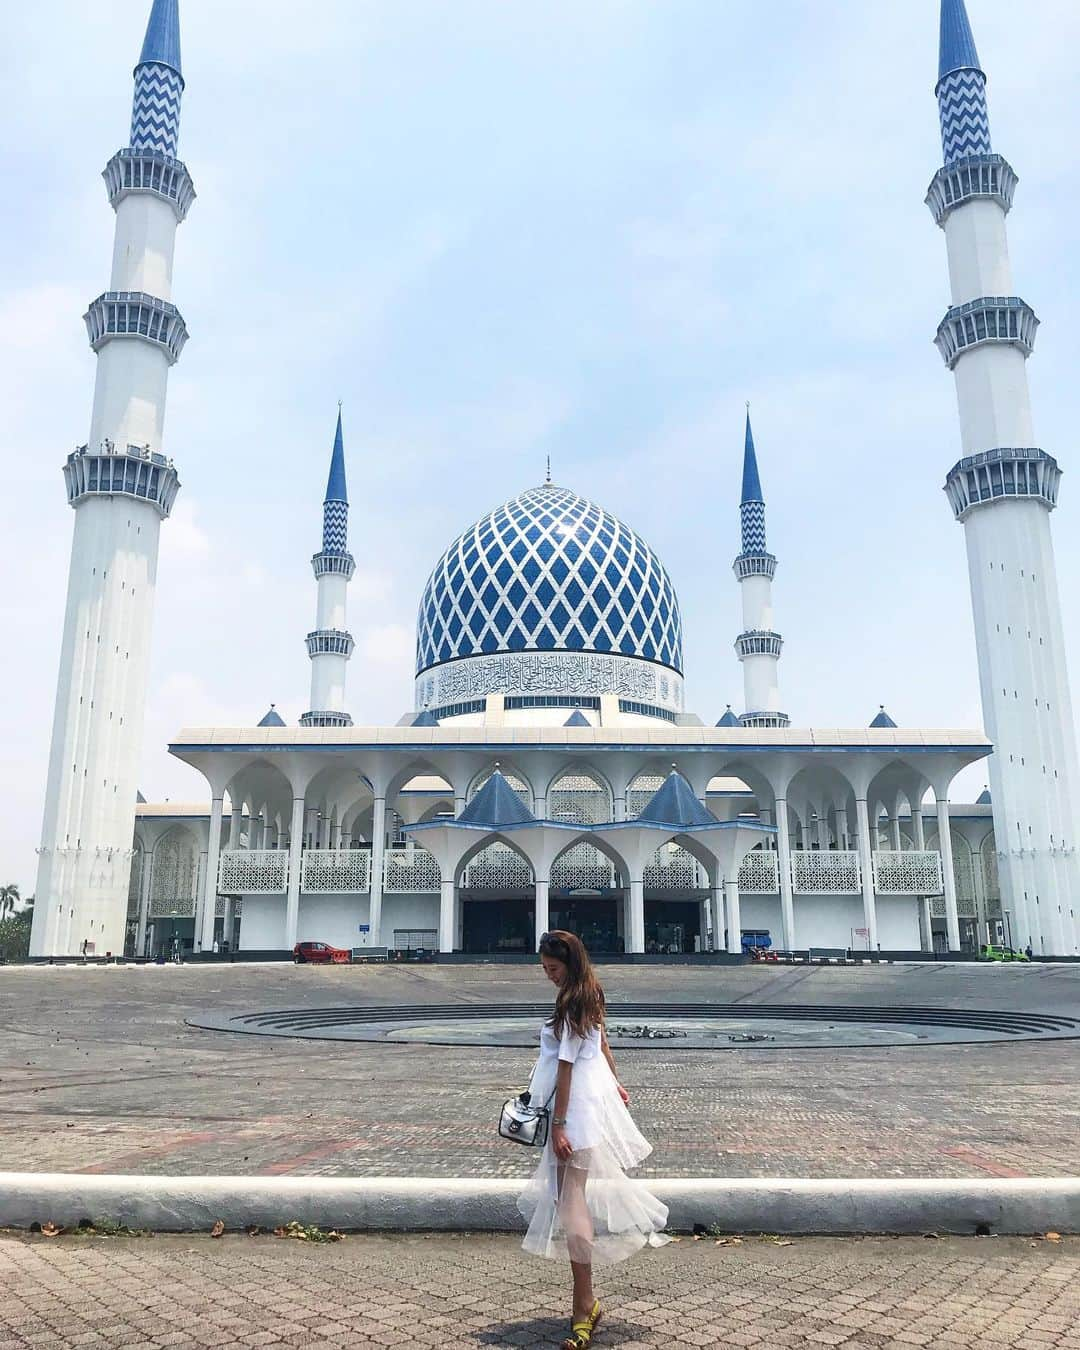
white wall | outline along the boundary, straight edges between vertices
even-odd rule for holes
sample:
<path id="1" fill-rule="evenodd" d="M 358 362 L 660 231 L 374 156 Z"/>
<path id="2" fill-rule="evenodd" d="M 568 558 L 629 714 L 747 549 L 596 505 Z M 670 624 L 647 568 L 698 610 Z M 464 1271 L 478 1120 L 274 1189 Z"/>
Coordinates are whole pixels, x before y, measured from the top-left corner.
<path id="1" fill-rule="evenodd" d="M 322 941 L 334 946 L 349 949 L 369 944 L 370 935 L 359 932 L 359 925 L 369 922 L 369 895 L 300 895 L 297 941 Z M 285 946 L 285 896 L 244 896 L 240 932 L 240 950 L 282 950 Z M 438 929 L 439 896 L 430 895 L 390 895 L 383 898 L 382 923 L 387 945 L 392 945 L 394 929 Z"/>

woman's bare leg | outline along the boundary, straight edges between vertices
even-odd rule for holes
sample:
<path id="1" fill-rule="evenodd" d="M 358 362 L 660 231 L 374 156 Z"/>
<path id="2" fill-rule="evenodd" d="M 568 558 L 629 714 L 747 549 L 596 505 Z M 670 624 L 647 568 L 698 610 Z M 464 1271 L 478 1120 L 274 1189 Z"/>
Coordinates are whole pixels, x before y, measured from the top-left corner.
<path id="1" fill-rule="evenodd" d="M 587 1168 L 570 1165 L 559 1166 L 558 1174 L 560 1221 L 566 1238 L 573 1279 L 573 1321 L 583 1320 L 591 1314 L 595 1299 L 592 1281 L 592 1260 L 593 1225 L 586 1201 Z"/>

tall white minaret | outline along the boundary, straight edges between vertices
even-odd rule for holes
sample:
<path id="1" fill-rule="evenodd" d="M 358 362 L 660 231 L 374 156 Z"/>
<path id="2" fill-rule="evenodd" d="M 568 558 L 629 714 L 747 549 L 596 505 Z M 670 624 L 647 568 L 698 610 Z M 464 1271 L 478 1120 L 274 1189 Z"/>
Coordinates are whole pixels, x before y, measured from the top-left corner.
<path id="1" fill-rule="evenodd" d="M 1055 459 L 1034 444 L 1025 362 L 1032 352 L 1038 321 L 1030 306 L 1015 294 L 1009 260 L 1005 220 L 1018 179 L 1007 161 L 992 152 L 985 82 L 963 0 L 942 0 L 938 97 L 945 164 L 932 181 L 926 201 L 946 236 L 953 303 L 939 327 L 935 342 L 956 380 L 963 456 L 948 474 L 945 489 L 957 519 L 964 524 L 985 726 L 995 748 L 989 764 L 1002 900 L 1014 946 L 1032 945 L 1036 953 L 1068 954 L 1077 951 L 1077 920 L 1080 916 L 1080 862 L 1076 850 L 1080 828 L 1080 778 L 1050 525 L 1061 474 Z"/>
<path id="2" fill-rule="evenodd" d="M 189 173 L 176 156 L 182 90 L 177 0 L 154 0 L 135 79 L 130 144 L 109 161 L 103 176 L 117 217 L 110 288 L 90 304 L 85 319 L 97 367 L 89 441 L 68 456 L 64 469 L 68 501 L 76 511 L 31 941 L 32 955 L 68 954 L 91 942 L 96 953 L 123 953 L 160 524 L 169 514 L 180 484 L 172 461 L 161 452 L 167 380 L 188 336 L 184 321 L 170 299 L 175 232 L 195 196 Z"/>
<path id="3" fill-rule="evenodd" d="M 741 523 L 741 551 L 732 565 L 741 589 L 744 631 L 736 639 L 735 647 L 743 667 L 745 708 L 738 721 L 745 727 L 785 727 L 789 725 L 789 717 L 779 709 L 778 663 L 783 643 L 782 637 L 772 630 L 772 584 L 778 560 L 766 549 L 765 510 L 749 414 L 747 405 L 740 513 Z"/>
<path id="4" fill-rule="evenodd" d="M 354 573 L 355 563 L 347 548 L 348 503 L 340 406 L 323 511 L 323 548 L 311 560 L 317 584 L 317 627 L 305 637 L 311 664 L 311 708 L 299 719 L 303 727 L 327 727 L 352 726 L 352 718 L 344 710 L 347 665 L 353 650 L 353 636 L 345 629 L 347 586 Z"/>

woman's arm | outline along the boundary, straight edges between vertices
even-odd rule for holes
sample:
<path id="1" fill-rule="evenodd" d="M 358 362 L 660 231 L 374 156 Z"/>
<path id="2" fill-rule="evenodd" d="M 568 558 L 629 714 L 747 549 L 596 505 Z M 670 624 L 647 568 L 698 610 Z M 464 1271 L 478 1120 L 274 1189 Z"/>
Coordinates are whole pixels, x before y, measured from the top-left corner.
<path id="1" fill-rule="evenodd" d="M 602 1052 L 615 1079 L 620 1096 L 625 1104 L 629 1104 L 629 1094 L 618 1079 L 618 1075 L 613 1055 L 607 1037 L 606 1028 L 601 1027 L 601 1036 Z"/>
<path id="2" fill-rule="evenodd" d="M 568 1161 L 573 1152 L 563 1124 L 567 1117 L 570 1096 L 573 1067 L 573 1063 L 560 1059 L 558 1066 L 554 1104 L 552 1131 L 552 1147 L 557 1159 L 563 1162 Z"/>

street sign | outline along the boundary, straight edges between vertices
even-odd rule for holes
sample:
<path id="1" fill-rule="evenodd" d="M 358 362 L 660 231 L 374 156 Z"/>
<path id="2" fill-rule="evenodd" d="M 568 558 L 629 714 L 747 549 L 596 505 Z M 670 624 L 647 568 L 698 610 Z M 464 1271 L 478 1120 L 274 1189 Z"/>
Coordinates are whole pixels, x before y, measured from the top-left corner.
<path id="1" fill-rule="evenodd" d="M 370 925 L 365 923 L 361 923 L 358 927 L 359 933 L 366 933 L 370 932 Z"/>

